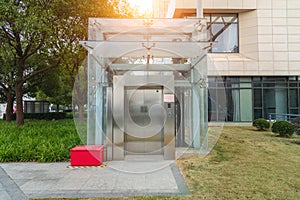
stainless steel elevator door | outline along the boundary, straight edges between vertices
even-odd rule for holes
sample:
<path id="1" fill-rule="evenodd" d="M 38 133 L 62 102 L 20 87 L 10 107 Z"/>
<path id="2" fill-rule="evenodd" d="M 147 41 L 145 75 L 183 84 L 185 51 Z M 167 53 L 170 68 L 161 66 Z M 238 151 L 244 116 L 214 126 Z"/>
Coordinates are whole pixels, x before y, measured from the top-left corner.
<path id="1" fill-rule="evenodd" d="M 165 115 L 164 110 L 162 105 L 163 89 L 160 87 L 145 87 L 141 88 L 125 88 L 125 107 L 124 111 L 125 127 L 125 155 L 159 155 L 163 154 L 163 128 Z"/>

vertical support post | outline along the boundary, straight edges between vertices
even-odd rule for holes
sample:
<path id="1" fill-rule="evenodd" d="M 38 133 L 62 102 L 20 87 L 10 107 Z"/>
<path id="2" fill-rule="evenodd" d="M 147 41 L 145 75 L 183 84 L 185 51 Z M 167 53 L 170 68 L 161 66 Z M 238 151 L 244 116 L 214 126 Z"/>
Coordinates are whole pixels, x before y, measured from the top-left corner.
<path id="1" fill-rule="evenodd" d="M 199 64 L 199 70 L 201 81 L 202 81 L 200 85 L 200 130 L 202 137 L 202 142 L 201 140 L 202 145 L 201 150 L 203 150 L 203 152 L 200 151 L 200 154 L 206 154 L 206 153 L 208 150 L 208 93 L 207 86 L 208 88 L 207 81 L 207 59 L 206 55 L 201 61 Z"/>
<path id="2" fill-rule="evenodd" d="M 199 18 L 203 18 L 203 0 L 196 0 L 196 6 L 197 12 L 196 17 Z"/>
<path id="3" fill-rule="evenodd" d="M 103 70 L 101 66 L 97 65 L 96 70 L 97 83 L 96 98 L 96 107 L 95 122 L 96 120 L 95 129 L 95 144 L 98 145 L 102 145 L 103 143 L 103 100 L 104 96 L 103 89 L 103 81 L 104 83 L 103 76 Z"/>
<path id="4" fill-rule="evenodd" d="M 106 160 L 108 161 L 112 160 L 113 156 L 113 129 L 112 108 L 112 87 L 108 87 L 107 90 L 107 105 L 106 109 L 107 109 L 106 113 L 107 125 L 107 131 L 106 145 Z"/>
<path id="5" fill-rule="evenodd" d="M 87 104 L 88 108 L 88 114 L 87 118 L 88 122 L 87 127 L 87 145 L 94 145 L 95 143 L 95 127 L 96 101 L 96 94 L 95 96 L 96 90 L 95 92 L 96 88 L 95 79 L 96 81 L 95 73 L 96 63 L 94 59 L 90 53 L 88 56 L 88 100 Z"/>
<path id="6" fill-rule="evenodd" d="M 192 75 L 193 91 L 193 124 L 194 144 L 194 148 L 199 149 L 201 154 L 205 154 L 208 150 L 208 102 L 207 79 L 207 61 L 205 56 L 197 63 L 192 72 L 191 77 Z"/>
<path id="7" fill-rule="evenodd" d="M 200 106 L 200 100 L 199 95 L 200 97 L 200 92 L 198 86 L 192 81 L 192 118 L 193 136 L 193 145 L 195 149 L 200 149 L 201 145 L 200 140 L 200 114 L 199 110 Z M 192 72 L 192 78 L 194 75 L 193 74 Z M 192 79 L 194 79 L 193 77 Z"/>

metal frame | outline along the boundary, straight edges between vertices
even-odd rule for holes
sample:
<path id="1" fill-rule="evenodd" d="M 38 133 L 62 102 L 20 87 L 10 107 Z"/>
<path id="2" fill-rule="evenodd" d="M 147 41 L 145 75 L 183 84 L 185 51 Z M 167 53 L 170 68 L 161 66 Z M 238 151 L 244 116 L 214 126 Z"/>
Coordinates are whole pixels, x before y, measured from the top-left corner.
<path id="1" fill-rule="evenodd" d="M 206 55 L 211 45 L 207 40 L 206 23 L 205 19 L 103 19 L 91 18 L 89 21 L 89 41 L 84 41 L 80 43 L 89 51 L 88 100 L 88 127 L 87 144 L 106 145 L 106 160 L 124 160 L 124 87 L 137 87 L 150 86 L 154 84 L 164 87 L 164 94 L 174 94 L 175 83 L 179 85 L 186 81 L 192 87 L 192 111 L 191 115 L 193 131 L 193 148 L 200 149 L 208 149 L 207 108 L 207 66 Z M 169 109 L 170 104 L 175 102 L 164 102 L 167 114 L 166 122 L 164 128 L 164 159 L 175 159 L 175 142 L 174 119 L 170 116 L 174 116 L 174 109 Z M 158 62 L 158 59 L 170 60 L 164 63 Z M 182 82 L 179 78 L 178 83 L 175 77 L 180 77 L 186 80 Z M 103 123 L 106 123 L 106 130 L 104 130 Z M 106 93 L 106 103 L 103 99 Z"/>

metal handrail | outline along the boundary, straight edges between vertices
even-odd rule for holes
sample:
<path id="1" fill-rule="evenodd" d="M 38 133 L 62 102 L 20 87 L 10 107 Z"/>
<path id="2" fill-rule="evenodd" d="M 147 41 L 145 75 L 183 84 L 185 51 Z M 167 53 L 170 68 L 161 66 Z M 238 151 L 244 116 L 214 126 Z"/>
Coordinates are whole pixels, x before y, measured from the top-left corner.
<path id="1" fill-rule="evenodd" d="M 300 117 L 300 114 L 288 114 L 272 113 L 267 114 L 269 115 L 269 121 L 271 122 L 273 120 L 281 120 L 290 121 L 295 118 L 298 117 Z M 273 115 L 274 117 L 274 118 L 272 117 Z"/>

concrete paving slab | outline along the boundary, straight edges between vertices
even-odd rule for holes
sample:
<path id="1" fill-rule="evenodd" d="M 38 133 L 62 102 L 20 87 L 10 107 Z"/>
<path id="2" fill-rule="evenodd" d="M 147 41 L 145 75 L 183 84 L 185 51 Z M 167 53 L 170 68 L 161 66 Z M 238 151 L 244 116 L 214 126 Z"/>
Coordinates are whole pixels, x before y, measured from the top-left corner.
<path id="1" fill-rule="evenodd" d="M 10 176 L 8 176 L 4 169 L 0 167 L 0 183 L 1 187 L 0 192 L 0 199 L 3 200 L 26 200 L 27 198 L 25 194 L 24 193 L 14 181 L 15 180 L 12 180 Z"/>
<path id="2" fill-rule="evenodd" d="M 36 198 L 86 198 L 109 197 L 123 197 L 151 195 L 183 195 L 188 193 L 188 192 L 181 174 L 178 168 L 174 162 L 161 160 L 157 161 L 135 160 L 115 161 L 110 162 L 106 168 L 66 168 L 70 163 L 50 163 L 46 164 L 36 163 L 0 163 L 0 178 L 5 177 L 0 183 L 0 200 Z M 21 198 L 15 198 L 12 193 L 16 192 L 17 191 Z M 9 188 L 12 184 L 14 184 L 14 190 Z M 6 183 L 4 180 L 10 180 L 10 183 Z"/>

